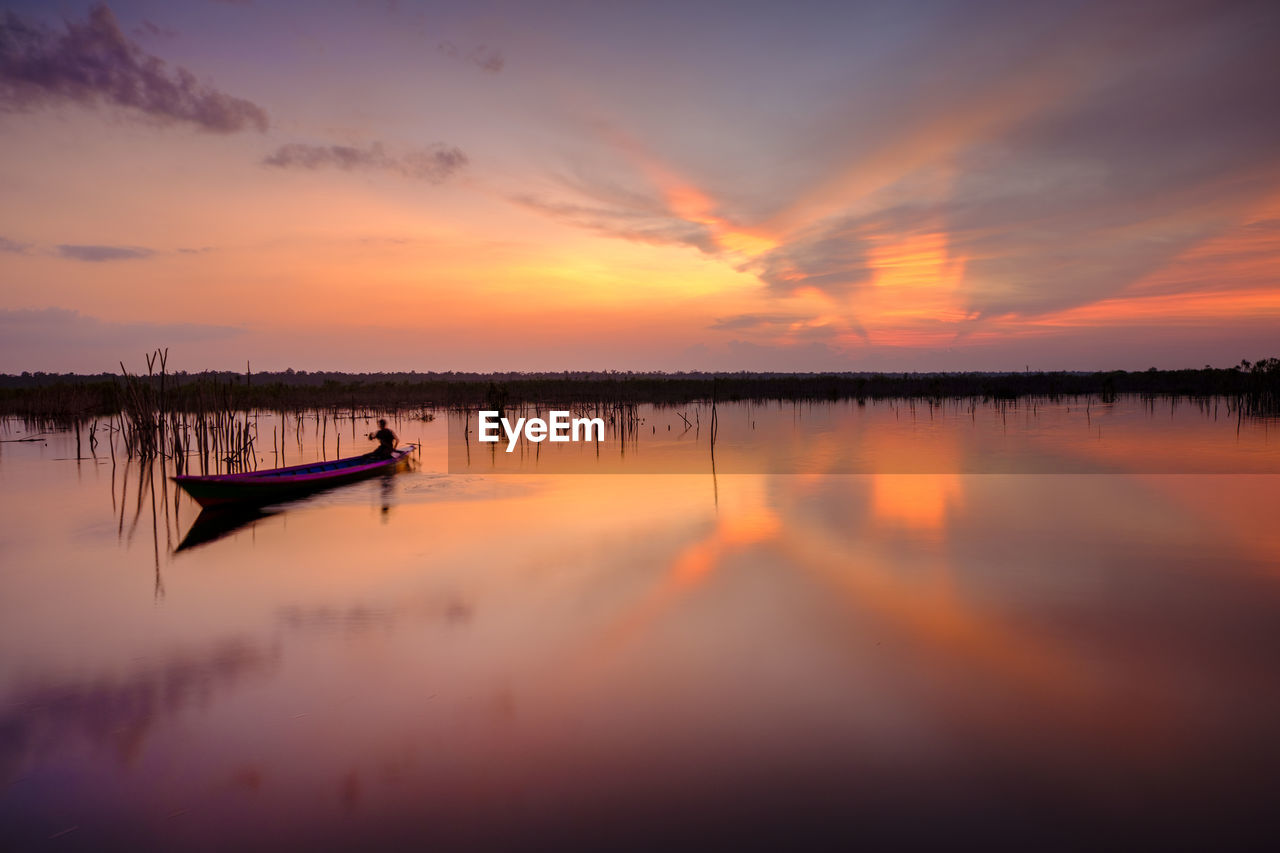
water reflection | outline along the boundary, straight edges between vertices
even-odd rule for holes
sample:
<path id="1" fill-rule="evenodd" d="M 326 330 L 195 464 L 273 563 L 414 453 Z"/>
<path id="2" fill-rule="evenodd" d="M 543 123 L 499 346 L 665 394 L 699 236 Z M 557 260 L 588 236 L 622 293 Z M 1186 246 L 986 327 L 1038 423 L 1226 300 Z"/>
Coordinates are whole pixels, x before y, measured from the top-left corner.
<path id="1" fill-rule="evenodd" d="M 246 678 L 267 678 L 279 663 L 278 651 L 238 638 L 218 642 L 206 651 L 193 653 L 175 652 L 157 662 L 144 664 L 123 675 L 105 674 L 87 678 L 30 672 L 19 677 L 9 690 L 0 720 L 0 775 L 7 787 L 29 769 L 49 760 L 51 754 L 73 752 L 82 740 L 95 747 L 105 745 L 120 762 L 132 765 L 139 757 L 150 732 L 169 718 L 197 708 L 207 708 L 217 695 L 229 691 Z"/>
<path id="2" fill-rule="evenodd" d="M 379 489 L 380 507 L 384 523 L 390 520 L 389 519 L 391 508 L 395 501 L 396 478 L 394 473 L 390 472 L 380 475 L 379 480 Z"/>
<path id="3" fill-rule="evenodd" d="M 955 838 L 1007 848 L 1147 842 L 1230 846 L 1269 832 L 1274 780 L 1280 777 L 1280 542 L 1277 476 L 1010 476 L 939 473 L 836 475 L 847 442 L 834 433 L 814 444 L 815 462 L 804 475 L 478 477 L 441 475 L 442 452 L 416 472 L 329 492 L 190 547 L 180 532 L 204 519 L 144 470 L 85 463 L 82 472 L 10 445 L 0 466 L 0 499 L 11 523 L 0 532 L 0 747 L 9 786 L 0 793 L 0 846 L 35 847 L 73 824 L 83 846 L 178 847 L 659 847 L 936 846 Z M 964 459 L 965 440 L 938 432 L 933 459 Z M 859 446 L 908 453 L 892 436 L 865 435 Z M 153 563 L 164 566 L 164 598 L 152 597 Z"/>
<path id="4" fill-rule="evenodd" d="M 216 541 L 232 534 L 244 527 L 260 520 L 280 514 L 283 510 L 279 508 L 245 507 L 216 507 L 202 509 L 192 522 L 185 535 L 176 548 L 175 553 Z"/>
<path id="5" fill-rule="evenodd" d="M 698 417 L 708 422 L 708 429 L 684 427 L 689 414 L 676 408 L 640 405 L 626 423 L 606 421 L 606 440 L 586 444 L 519 441 L 509 453 L 505 444 L 477 444 L 477 412 L 449 412 L 448 470 L 452 473 L 554 473 L 881 474 L 1280 473 L 1280 443 L 1273 440 L 1277 418 L 1247 418 L 1212 406 L 1173 401 L 1166 410 L 1145 399 L 1129 397 L 1095 405 L 1086 401 L 903 401 L 774 403 L 721 403 Z M 522 409 L 521 415 L 548 417 L 547 408 Z"/>

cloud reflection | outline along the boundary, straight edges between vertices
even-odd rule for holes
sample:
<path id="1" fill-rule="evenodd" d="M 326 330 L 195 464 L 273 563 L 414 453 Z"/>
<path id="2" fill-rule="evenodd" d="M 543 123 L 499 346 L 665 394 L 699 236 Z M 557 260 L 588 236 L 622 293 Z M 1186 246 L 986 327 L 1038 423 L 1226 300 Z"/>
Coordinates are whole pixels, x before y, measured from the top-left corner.
<path id="1" fill-rule="evenodd" d="M 279 651 L 240 638 L 221 642 L 198 654 L 175 652 L 160 661 L 138 668 L 126 675 L 106 675 L 85 679 L 45 676 L 20 678 L 5 700 L 6 711 L 0 712 L 0 768 L 10 780 L 26 767 L 44 760 L 48 754 L 73 748 L 81 739 L 95 746 L 109 746 L 121 762 L 132 763 L 155 728 L 168 719 L 211 703 L 217 695 L 231 691 L 247 680 L 267 678 L 279 665 Z"/>

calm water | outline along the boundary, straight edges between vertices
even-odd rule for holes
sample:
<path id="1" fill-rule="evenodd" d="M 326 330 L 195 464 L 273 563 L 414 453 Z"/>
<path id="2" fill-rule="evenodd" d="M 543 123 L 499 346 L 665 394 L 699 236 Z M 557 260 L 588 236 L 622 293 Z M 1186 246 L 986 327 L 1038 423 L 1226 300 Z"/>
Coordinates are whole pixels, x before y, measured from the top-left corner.
<path id="1" fill-rule="evenodd" d="M 714 470 L 718 473 L 865 474 L 1280 473 L 1280 422 L 1261 419 L 1243 420 L 1225 404 L 1123 399 L 1116 402 L 1016 402 L 993 404 L 948 401 L 941 406 L 918 401 L 885 401 L 822 403 L 719 404 L 714 417 L 708 404 L 672 407 L 640 406 L 630 421 L 609 410 L 584 409 L 574 414 L 608 421 L 604 441 L 563 443 L 519 441 L 508 453 L 509 440 L 480 443 L 477 411 L 448 414 L 447 470 L 453 473 L 711 473 L 713 416 L 715 420 Z M 508 413 L 512 425 L 520 417 L 549 418 L 548 408 L 528 408 Z"/>
<path id="2" fill-rule="evenodd" d="M 1213 471 L 1239 462 L 1240 444 L 1264 465 L 1276 448 L 1261 426 L 1206 440 L 1206 413 L 1139 412 L 1123 442 L 1106 430 L 1088 446 L 1121 474 L 971 474 L 946 447 L 975 453 L 958 419 L 934 422 L 930 473 L 836 474 L 803 453 L 791 473 L 600 475 L 447 473 L 446 420 L 395 424 L 402 438 L 426 444 L 414 470 L 270 510 L 224 535 L 192 528 L 196 510 L 155 468 L 75 458 L 74 436 L 0 444 L 0 847 L 20 849 L 374 847 L 409 841 L 420 847 L 792 847 L 817 843 L 984 841 L 999 846 L 1069 847 L 1139 840 L 1222 846 L 1266 839 L 1280 781 L 1280 475 L 1160 473 L 1143 451 Z M 332 421 L 321 451 L 314 421 L 287 425 L 289 463 L 335 453 Z M 859 440 L 890 455 L 918 440 L 885 424 Z M 754 407 L 755 430 L 789 435 L 790 407 Z M 746 422 L 747 407 L 722 407 L 721 419 Z M 342 453 L 367 444 L 344 434 Z M 5 439 L 26 438 L 11 422 Z"/>

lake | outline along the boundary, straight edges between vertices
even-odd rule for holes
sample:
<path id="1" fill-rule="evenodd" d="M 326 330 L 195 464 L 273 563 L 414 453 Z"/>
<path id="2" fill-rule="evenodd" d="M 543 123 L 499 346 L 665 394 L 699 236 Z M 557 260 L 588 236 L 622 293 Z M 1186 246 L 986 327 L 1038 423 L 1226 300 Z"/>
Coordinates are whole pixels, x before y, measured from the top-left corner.
<path id="1" fill-rule="evenodd" d="M 1276 421 L 1243 421 L 1206 407 L 1124 399 L 1111 403 L 996 406 L 720 404 L 713 472 L 707 409 L 642 407 L 632 430 L 593 447 L 524 447 L 510 456 L 461 441 L 462 416 L 392 422 L 402 440 L 422 443 L 413 468 L 195 531 L 197 508 L 166 479 L 173 468 L 110 457 L 104 437 L 91 458 L 71 433 L 32 434 L 6 421 L 0 466 L 0 847 L 19 849 L 387 848 L 746 847 L 972 842 L 1037 849 L 1131 843 L 1245 845 L 1268 837 L 1280 772 L 1280 458 Z M 372 423 L 257 414 L 259 465 L 273 467 L 277 429 L 289 464 L 365 450 Z"/>

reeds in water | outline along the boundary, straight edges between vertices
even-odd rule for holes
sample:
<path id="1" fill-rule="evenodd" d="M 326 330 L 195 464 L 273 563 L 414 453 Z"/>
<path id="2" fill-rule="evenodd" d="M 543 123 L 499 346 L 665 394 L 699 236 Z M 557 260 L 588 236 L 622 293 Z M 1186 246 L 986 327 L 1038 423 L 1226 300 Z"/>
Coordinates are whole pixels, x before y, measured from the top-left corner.
<path id="1" fill-rule="evenodd" d="M 231 389 L 204 382 L 193 393 L 184 395 L 182 410 L 170 410 L 168 403 L 167 349 L 147 354 L 147 379 L 131 374 L 121 362 L 124 384 L 117 426 L 127 457 L 146 459 L 160 457 L 172 459 L 177 473 L 187 473 L 191 456 L 198 460 L 201 473 L 225 473 L 256 469 L 255 431 L 246 412 L 237 411 Z"/>

